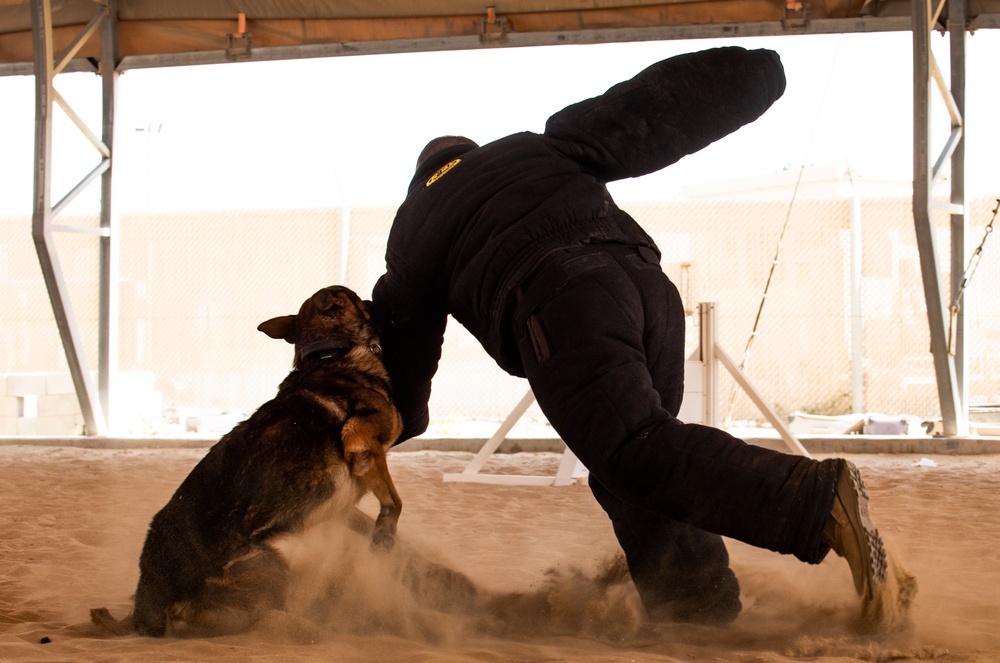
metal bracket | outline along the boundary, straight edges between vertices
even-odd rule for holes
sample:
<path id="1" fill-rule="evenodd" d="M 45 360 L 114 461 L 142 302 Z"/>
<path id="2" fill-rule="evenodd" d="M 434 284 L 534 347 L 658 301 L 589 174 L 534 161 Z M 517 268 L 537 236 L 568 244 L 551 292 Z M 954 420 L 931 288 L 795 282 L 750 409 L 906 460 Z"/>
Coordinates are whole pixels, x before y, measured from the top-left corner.
<path id="1" fill-rule="evenodd" d="M 506 35 L 509 30 L 508 21 L 507 17 L 497 17 L 495 7 L 487 7 L 487 15 L 480 19 L 481 29 L 480 36 L 481 42 L 498 42 L 506 39 Z"/>
<path id="2" fill-rule="evenodd" d="M 246 30 L 246 14 L 239 11 L 237 32 L 227 34 L 227 39 L 226 54 L 227 58 L 233 61 L 249 60 L 251 56 L 252 40 L 252 34 Z"/>
<path id="3" fill-rule="evenodd" d="M 797 0 L 786 0 L 783 6 L 783 11 L 782 26 L 786 31 L 804 29 L 808 28 L 809 24 L 809 15 L 810 3 Z"/>

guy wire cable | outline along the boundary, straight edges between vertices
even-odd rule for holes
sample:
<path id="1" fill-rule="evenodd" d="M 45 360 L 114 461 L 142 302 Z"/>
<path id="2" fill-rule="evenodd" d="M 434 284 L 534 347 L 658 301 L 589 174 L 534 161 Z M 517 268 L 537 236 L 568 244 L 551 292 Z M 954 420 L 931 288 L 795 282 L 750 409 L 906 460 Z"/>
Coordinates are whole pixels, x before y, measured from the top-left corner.
<path id="1" fill-rule="evenodd" d="M 995 207 L 988 223 L 985 227 L 983 236 L 977 248 L 972 252 L 957 291 L 949 308 L 948 353 L 954 357 L 956 353 L 956 328 L 958 315 L 961 309 L 961 304 L 965 291 L 972 279 L 977 269 L 982 256 L 984 246 L 986 241 L 994 229 L 994 223 L 1000 210 L 1000 198 L 997 198 Z"/>
<path id="2" fill-rule="evenodd" d="M 821 113 L 817 113 L 815 122 L 806 145 L 792 194 L 780 232 L 762 295 L 751 332 L 746 344 L 742 360 L 739 366 L 741 372 L 746 373 L 746 368 L 749 362 L 751 348 L 754 340 L 758 335 L 758 330 L 764 306 L 769 293 L 776 267 L 779 262 L 783 241 L 790 219 L 812 144 L 818 130 Z M 840 33 L 819 105 L 820 110 L 824 107 L 831 83 L 833 70 L 839 56 L 840 49 L 844 35 Z M 730 422 L 733 414 L 738 396 L 740 391 L 738 385 L 734 385 L 731 393 L 729 409 L 725 421 Z"/>

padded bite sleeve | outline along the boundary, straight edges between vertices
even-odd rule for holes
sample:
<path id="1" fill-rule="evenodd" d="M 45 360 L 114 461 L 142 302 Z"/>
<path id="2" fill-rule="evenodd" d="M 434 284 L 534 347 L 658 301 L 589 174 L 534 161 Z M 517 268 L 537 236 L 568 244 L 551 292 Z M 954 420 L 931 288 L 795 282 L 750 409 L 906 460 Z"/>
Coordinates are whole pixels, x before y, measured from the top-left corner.
<path id="1" fill-rule="evenodd" d="M 724 47 L 675 56 L 651 65 L 631 79 L 615 85 L 599 96 L 570 105 L 548 118 L 544 133 L 557 141 L 557 148 L 579 162 L 606 182 L 655 172 L 704 147 L 758 118 L 783 94 L 785 87 L 784 71 L 777 53 L 767 49 L 749 50 L 739 47 Z"/>

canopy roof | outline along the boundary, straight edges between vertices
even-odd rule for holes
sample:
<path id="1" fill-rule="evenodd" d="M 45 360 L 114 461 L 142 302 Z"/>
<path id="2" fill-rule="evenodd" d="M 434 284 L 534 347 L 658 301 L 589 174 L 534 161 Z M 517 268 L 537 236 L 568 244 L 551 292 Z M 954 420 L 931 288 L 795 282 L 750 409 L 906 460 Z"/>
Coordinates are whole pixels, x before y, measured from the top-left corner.
<path id="1" fill-rule="evenodd" d="M 576 0 L 506 0 L 494 7 L 469 0 L 166 0 L 61 0 L 51 0 L 54 52 L 64 52 L 104 5 L 109 4 L 118 24 L 119 69 L 224 62 L 228 60 L 263 60 L 489 47 L 789 34 L 910 30 L 910 0 Z M 0 74 L 32 74 L 32 3 L 28 0 L 0 0 Z M 1000 0 L 970 0 L 968 8 L 969 30 L 1000 26 Z M 97 39 L 85 42 L 65 71 L 93 70 L 99 54 Z"/>

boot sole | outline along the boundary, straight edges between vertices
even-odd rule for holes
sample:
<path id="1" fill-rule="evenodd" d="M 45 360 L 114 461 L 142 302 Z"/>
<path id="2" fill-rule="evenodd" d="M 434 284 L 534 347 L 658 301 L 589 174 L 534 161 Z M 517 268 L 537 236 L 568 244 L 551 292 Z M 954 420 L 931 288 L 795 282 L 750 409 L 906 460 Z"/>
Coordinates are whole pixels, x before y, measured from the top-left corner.
<path id="1" fill-rule="evenodd" d="M 866 572 L 864 586 L 857 589 L 862 598 L 861 627 L 867 631 L 890 631 L 905 627 L 908 623 L 909 608 L 917 591 L 916 579 L 901 566 L 892 556 L 887 554 L 885 545 L 869 514 L 867 491 L 857 467 L 845 461 L 846 476 L 852 489 L 848 495 L 838 493 L 856 535 L 862 537 L 859 547 L 863 552 Z"/>
<path id="2" fill-rule="evenodd" d="M 853 532 L 860 537 L 858 543 L 864 557 L 866 587 L 856 587 L 859 593 L 871 597 L 876 588 L 870 585 L 874 583 L 882 584 L 886 582 L 888 566 L 884 543 L 870 516 L 868 506 L 869 500 L 867 492 L 859 471 L 853 463 L 845 462 L 844 470 L 851 489 L 846 495 L 838 491 L 838 496 L 844 507 L 851 524 Z"/>

